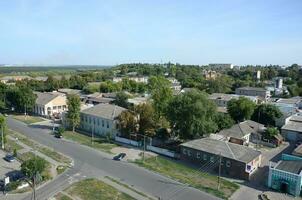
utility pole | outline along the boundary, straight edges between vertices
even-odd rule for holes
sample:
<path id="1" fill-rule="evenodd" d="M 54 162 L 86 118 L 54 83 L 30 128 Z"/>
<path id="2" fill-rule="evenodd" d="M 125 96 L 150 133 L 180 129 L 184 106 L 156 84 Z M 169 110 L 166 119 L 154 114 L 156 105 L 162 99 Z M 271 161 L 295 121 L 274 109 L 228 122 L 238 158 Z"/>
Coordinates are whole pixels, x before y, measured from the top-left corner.
<path id="1" fill-rule="evenodd" d="M 4 129 L 2 124 L 1 129 L 1 147 L 4 151 L 5 146 L 4 148 Z"/>
<path id="2" fill-rule="evenodd" d="M 219 155 L 219 167 L 218 180 L 217 190 L 221 189 L 220 188 L 220 183 L 221 169 L 221 159 L 222 161 L 221 152 Z"/>

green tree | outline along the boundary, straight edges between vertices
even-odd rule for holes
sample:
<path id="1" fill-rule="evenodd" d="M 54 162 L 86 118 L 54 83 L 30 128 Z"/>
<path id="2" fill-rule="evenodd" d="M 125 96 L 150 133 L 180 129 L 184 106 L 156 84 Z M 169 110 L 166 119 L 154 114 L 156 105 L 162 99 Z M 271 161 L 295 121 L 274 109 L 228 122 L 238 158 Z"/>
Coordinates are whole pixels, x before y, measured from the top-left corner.
<path id="1" fill-rule="evenodd" d="M 50 91 L 54 91 L 59 89 L 60 85 L 59 86 L 59 81 L 54 78 L 54 77 L 50 75 L 50 77 L 49 75 L 45 83 L 46 85 L 47 90 Z"/>
<path id="2" fill-rule="evenodd" d="M 158 118 L 159 118 L 165 114 L 168 106 L 168 104 L 172 97 L 172 91 L 170 87 L 170 83 L 171 84 L 168 80 L 161 76 L 154 76 L 149 79 L 149 89 L 151 93 L 152 100 L 153 100 L 152 104 L 155 110 L 157 117 Z"/>
<path id="3" fill-rule="evenodd" d="M 21 164 L 21 171 L 25 176 L 27 181 L 32 188 L 33 190 L 34 200 L 36 197 L 35 192 L 36 184 L 40 182 L 42 179 L 42 173 L 46 168 L 46 161 L 43 159 L 39 157 L 35 157 L 28 160 L 27 160 Z"/>
<path id="4" fill-rule="evenodd" d="M 72 128 L 73 133 L 74 132 L 76 127 L 79 125 L 80 121 L 80 110 L 81 104 L 80 97 L 77 95 L 68 95 L 67 100 L 67 104 L 68 108 L 67 117 L 69 123 Z"/>
<path id="5" fill-rule="evenodd" d="M 233 119 L 234 120 L 237 122 L 239 122 L 250 119 L 253 113 L 256 106 L 256 104 L 252 101 L 245 97 L 239 97 L 239 99 L 233 99 L 228 102 L 227 107 L 228 112 Z"/>
<path id="6" fill-rule="evenodd" d="M 218 131 L 229 128 L 235 123 L 231 116 L 228 114 L 220 113 L 218 112 L 215 117 L 215 121 L 218 127 L 218 128 L 217 132 Z"/>
<path id="7" fill-rule="evenodd" d="M 155 133 L 156 124 L 155 119 L 155 112 L 151 104 L 147 103 L 143 104 L 140 104 L 134 107 L 134 109 L 138 117 L 138 132 L 141 134 L 150 136 L 150 137 L 154 135 Z"/>
<path id="8" fill-rule="evenodd" d="M 208 100 L 207 94 L 196 90 L 193 90 L 174 97 L 170 103 L 169 103 L 167 115 L 174 132 L 182 139 L 192 139 L 201 137 L 217 130 L 217 126 L 215 122 L 216 109 L 216 105 L 212 101 Z"/>
<path id="9" fill-rule="evenodd" d="M 128 108 L 128 98 L 129 96 L 124 92 L 119 92 L 116 94 L 116 98 L 114 102 L 116 105 L 126 108 Z"/>
<path id="10" fill-rule="evenodd" d="M 125 111 L 123 111 L 118 117 L 119 125 L 121 133 L 123 137 L 129 138 L 130 134 L 135 133 L 136 131 L 137 123 L 136 114 L 131 111 L 127 110 Z"/>
<path id="11" fill-rule="evenodd" d="M 276 124 L 276 120 L 281 117 L 282 117 L 283 114 L 282 113 L 277 106 L 270 104 L 260 104 L 262 105 L 258 105 L 254 111 L 252 118 L 253 120 L 258 122 L 267 126 L 275 126 Z"/>
<path id="12" fill-rule="evenodd" d="M 277 128 L 273 127 L 268 127 L 264 133 L 263 136 L 264 138 L 269 140 L 273 138 L 275 136 L 279 134 L 279 130 Z"/>

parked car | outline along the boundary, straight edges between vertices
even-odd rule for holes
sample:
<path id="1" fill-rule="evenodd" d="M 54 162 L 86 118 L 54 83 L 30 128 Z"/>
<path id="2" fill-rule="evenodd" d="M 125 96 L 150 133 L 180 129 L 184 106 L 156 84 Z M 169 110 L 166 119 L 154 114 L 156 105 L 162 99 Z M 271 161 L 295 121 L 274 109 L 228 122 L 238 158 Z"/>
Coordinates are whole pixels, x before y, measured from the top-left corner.
<path id="1" fill-rule="evenodd" d="M 4 160 L 8 161 L 6 162 L 11 162 L 15 161 L 15 157 L 11 154 L 6 154 L 6 157 L 5 155 Z"/>
<path id="2" fill-rule="evenodd" d="M 113 157 L 113 160 L 119 161 L 123 159 L 126 155 L 126 153 L 119 153 L 119 154 Z"/>
<path id="3" fill-rule="evenodd" d="M 57 131 L 55 131 L 54 136 L 57 138 L 62 138 L 63 137 L 61 133 Z"/>

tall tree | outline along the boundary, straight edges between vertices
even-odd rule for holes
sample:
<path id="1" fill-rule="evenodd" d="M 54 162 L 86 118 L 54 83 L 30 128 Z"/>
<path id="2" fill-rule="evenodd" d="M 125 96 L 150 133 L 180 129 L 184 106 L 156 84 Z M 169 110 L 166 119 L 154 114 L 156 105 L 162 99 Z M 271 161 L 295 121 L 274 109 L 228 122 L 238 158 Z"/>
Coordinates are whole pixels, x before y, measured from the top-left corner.
<path id="1" fill-rule="evenodd" d="M 161 76 L 154 76 L 149 79 L 149 87 L 151 94 L 153 102 L 154 103 L 152 103 L 156 113 L 158 119 L 165 114 L 168 106 L 169 101 L 172 99 L 172 91 L 170 87 L 171 83 L 168 80 Z"/>
<path id="2" fill-rule="evenodd" d="M 153 136 L 155 133 L 156 124 L 155 121 L 155 112 L 153 108 L 149 103 L 144 103 L 146 104 L 140 104 L 136 106 L 135 107 L 134 109 L 138 117 L 138 131 L 139 133 L 144 135 Z"/>
<path id="3" fill-rule="evenodd" d="M 126 108 L 128 108 L 128 98 L 129 96 L 124 92 L 119 92 L 116 94 L 116 98 L 114 102 L 116 105 Z"/>
<path id="4" fill-rule="evenodd" d="M 68 95 L 67 100 L 67 104 L 68 108 L 67 117 L 69 123 L 72 128 L 73 133 L 74 132 L 76 127 L 79 125 L 80 121 L 80 110 L 81 104 L 80 97 L 77 95 Z"/>
<path id="5" fill-rule="evenodd" d="M 233 99 L 228 102 L 227 107 L 228 112 L 233 119 L 237 122 L 239 122 L 250 119 L 253 113 L 256 106 L 254 102 L 245 97 L 239 97 L 239 99 Z"/>
<path id="6" fill-rule="evenodd" d="M 129 137 L 130 135 L 131 134 L 136 132 L 137 123 L 136 114 L 131 111 L 127 110 L 121 113 L 118 118 L 120 130 L 123 137 Z"/>
<path id="7" fill-rule="evenodd" d="M 198 138 L 217 130 L 217 126 L 215 122 L 216 106 L 212 101 L 208 100 L 206 93 L 197 91 L 198 90 L 193 90 L 177 96 L 169 103 L 167 115 L 168 119 L 170 122 L 174 132 L 182 139 L 189 139 Z"/>
<path id="8" fill-rule="evenodd" d="M 27 181 L 32 188 L 33 189 L 33 193 L 34 199 L 36 199 L 35 188 L 36 188 L 36 184 L 40 182 L 42 179 L 42 173 L 46 168 L 46 161 L 43 159 L 38 157 L 34 157 L 26 161 L 21 164 L 21 171 L 25 176 L 27 179 Z"/>
<path id="9" fill-rule="evenodd" d="M 283 114 L 282 113 L 277 106 L 270 104 L 261 104 L 257 106 L 253 113 L 252 118 L 253 120 L 263 124 L 267 126 L 275 126 L 276 124 L 276 120 L 281 117 L 282 117 Z"/>
<path id="10" fill-rule="evenodd" d="M 233 125 L 234 125 L 235 122 L 234 121 L 229 114 L 220 113 L 218 112 L 215 117 L 215 121 L 218 127 L 218 130 L 216 131 L 220 131 L 220 130 L 229 128 Z"/>
<path id="11" fill-rule="evenodd" d="M 1 148 L 4 149 L 4 146 L 6 142 L 6 136 L 5 132 L 6 120 L 5 115 L 4 117 L 1 113 L 0 116 L 0 127 L 1 135 L 0 139 L 1 143 Z"/>

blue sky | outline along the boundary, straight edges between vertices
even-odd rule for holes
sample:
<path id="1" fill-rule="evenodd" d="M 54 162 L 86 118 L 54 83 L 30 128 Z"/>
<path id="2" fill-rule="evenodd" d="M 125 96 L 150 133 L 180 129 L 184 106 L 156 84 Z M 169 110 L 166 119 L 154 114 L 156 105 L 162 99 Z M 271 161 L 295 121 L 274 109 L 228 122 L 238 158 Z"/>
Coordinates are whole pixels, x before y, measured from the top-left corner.
<path id="1" fill-rule="evenodd" d="M 187 64 L 195 64 L 220 63 L 227 62 L 241 65 L 248 64 L 275 64 L 288 65 L 294 63 L 302 64 L 302 0 L 180 0 L 103 0 L 2 0 L 0 4 L 0 63 L 15 64 L 49 64 L 53 65 L 80 64 L 97 64 L 110 65 L 133 62 L 149 62 L 156 63 L 172 61 Z"/>

